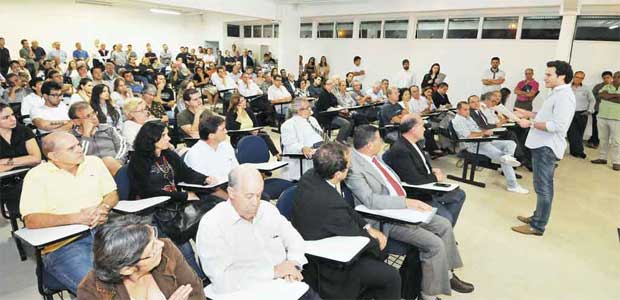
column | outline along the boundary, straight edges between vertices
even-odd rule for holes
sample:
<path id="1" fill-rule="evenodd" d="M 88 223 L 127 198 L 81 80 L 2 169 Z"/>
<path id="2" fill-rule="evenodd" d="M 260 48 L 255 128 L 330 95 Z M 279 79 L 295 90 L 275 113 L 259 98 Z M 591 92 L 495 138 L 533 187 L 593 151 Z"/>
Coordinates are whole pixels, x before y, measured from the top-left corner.
<path id="1" fill-rule="evenodd" d="M 278 6 L 278 10 L 277 19 L 279 20 L 280 28 L 279 36 L 277 45 L 278 49 L 278 66 L 281 70 L 283 68 L 290 72 L 294 73 L 297 78 L 299 70 L 298 57 L 300 53 L 299 42 L 300 25 L 301 19 L 296 6 L 283 4 Z"/>

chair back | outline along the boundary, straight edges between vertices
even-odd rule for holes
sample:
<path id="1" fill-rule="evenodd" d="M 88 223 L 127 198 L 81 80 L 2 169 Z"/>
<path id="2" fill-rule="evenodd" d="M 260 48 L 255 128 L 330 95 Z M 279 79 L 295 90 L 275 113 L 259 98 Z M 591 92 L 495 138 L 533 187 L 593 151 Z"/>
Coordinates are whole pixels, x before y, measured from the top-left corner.
<path id="1" fill-rule="evenodd" d="M 128 165 L 124 165 L 119 169 L 114 177 L 115 183 L 116 181 L 118 195 L 120 200 L 129 200 L 130 188 L 130 182 L 128 174 Z"/>
<path id="2" fill-rule="evenodd" d="M 276 204 L 276 208 L 277 207 L 281 215 L 283 215 L 288 221 L 292 221 L 293 209 L 293 204 L 295 196 L 298 186 L 294 185 L 285 190 L 280 196 Z"/>
<path id="3" fill-rule="evenodd" d="M 236 153 L 237 159 L 240 164 L 247 163 L 261 163 L 268 162 L 270 157 L 268 148 L 266 143 L 260 136 L 249 135 L 244 137 L 238 142 L 237 147 Z"/>

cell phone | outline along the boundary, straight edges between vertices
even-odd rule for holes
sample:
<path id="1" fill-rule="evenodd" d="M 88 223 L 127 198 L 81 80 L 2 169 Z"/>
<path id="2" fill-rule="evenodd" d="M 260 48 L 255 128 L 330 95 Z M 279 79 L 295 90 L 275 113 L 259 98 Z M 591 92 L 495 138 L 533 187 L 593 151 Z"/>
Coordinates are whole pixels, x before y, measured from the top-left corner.
<path id="1" fill-rule="evenodd" d="M 436 182 L 438 183 L 434 183 L 434 186 L 442 187 L 446 187 L 446 188 L 451 186 L 450 184 L 442 183 Z"/>

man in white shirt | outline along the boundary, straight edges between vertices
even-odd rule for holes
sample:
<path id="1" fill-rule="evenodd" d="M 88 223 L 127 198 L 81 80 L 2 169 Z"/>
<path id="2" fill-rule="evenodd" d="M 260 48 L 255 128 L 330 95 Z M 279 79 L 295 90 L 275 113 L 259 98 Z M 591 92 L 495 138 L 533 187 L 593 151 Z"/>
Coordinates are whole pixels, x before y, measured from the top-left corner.
<path id="1" fill-rule="evenodd" d="M 22 100 L 21 107 L 20 111 L 22 116 L 30 116 L 34 108 L 39 107 L 43 105 L 45 101 L 42 96 L 41 90 L 44 80 L 40 78 L 34 78 L 30 83 L 30 85 L 32 92 Z M 28 117 L 23 120 L 25 124 L 32 124 L 31 117 Z"/>
<path id="2" fill-rule="evenodd" d="M 403 59 L 402 64 L 403 69 L 399 71 L 399 72 L 396 77 L 395 82 L 396 80 L 396 86 L 400 89 L 409 88 L 414 85 L 416 84 L 416 76 L 414 72 L 410 68 L 410 63 L 408 59 Z"/>
<path id="3" fill-rule="evenodd" d="M 307 158 L 302 160 L 289 158 L 284 155 L 282 159 L 290 164 L 286 167 L 288 171 L 288 178 L 291 180 L 298 180 L 302 174 L 300 174 L 313 167 L 311 159 L 315 151 L 323 141 L 323 131 L 317 120 L 312 115 L 312 111 L 310 102 L 304 99 L 298 99 L 293 102 L 293 109 L 296 114 L 281 125 L 281 133 L 282 153 L 287 154 L 302 154 Z"/>
<path id="4" fill-rule="evenodd" d="M 549 61 L 544 76 L 545 87 L 553 89 L 539 111 L 535 113 L 520 109 L 516 109 L 516 113 L 525 119 L 516 120 L 521 128 L 530 128 L 526 141 L 526 145 L 531 151 L 533 170 L 533 183 L 537 196 L 537 203 L 536 208 L 531 217 L 518 216 L 517 218 L 526 225 L 512 227 L 512 230 L 521 234 L 542 236 L 549 219 L 554 192 L 554 171 L 556 162 L 562 158 L 566 149 L 567 143 L 565 139 L 576 108 L 576 101 L 575 96 L 569 84 L 573 78 L 573 72 L 570 64 L 563 61 Z"/>
<path id="5" fill-rule="evenodd" d="M 221 66 L 217 68 L 217 72 L 211 75 L 211 81 L 216 87 L 220 93 L 223 103 L 223 107 L 224 111 L 227 111 L 228 105 L 232 94 L 237 87 L 236 82 L 226 71 L 225 67 Z"/>
<path id="6" fill-rule="evenodd" d="M 372 88 L 367 89 L 365 94 L 369 96 L 370 96 L 371 102 L 384 102 L 387 100 L 387 96 L 383 93 L 382 86 L 381 82 L 375 82 Z"/>
<path id="7" fill-rule="evenodd" d="M 238 83 L 238 90 L 241 95 L 248 100 L 250 107 L 254 112 L 258 113 L 257 117 L 261 125 L 273 125 L 274 115 L 275 113 L 273 105 L 269 102 L 267 97 L 256 83 L 251 79 L 251 75 L 247 73 L 243 73 Z"/>
<path id="8" fill-rule="evenodd" d="M 354 65 L 352 68 L 351 73 L 353 73 L 354 77 L 354 79 L 364 83 L 364 81 L 366 73 L 362 66 L 361 65 L 361 57 L 359 56 L 355 56 L 353 60 Z"/>
<path id="9" fill-rule="evenodd" d="M 263 183 L 259 172 L 248 165 L 242 165 L 233 169 L 229 176 L 228 188 L 229 200 L 219 204 L 203 216 L 198 229 L 196 242 L 197 250 L 204 270 L 212 282 L 214 292 L 221 294 L 231 293 L 278 279 L 301 281 L 303 277 L 300 271 L 303 265 L 307 263 L 304 240 L 273 204 L 260 200 L 263 188 Z M 316 299 L 316 293 L 314 297 L 302 299 Z"/>
<path id="10" fill-rule="evenodd" d="M 43 84 L 41 88 L 41 93 L 44 100 L 44 104 L 31 110 L 31 116 L 32 122 L 38 129 L 42 133 L 48 133 L 58 131 L 68 131 L 72 129 L 73 125 L 68 116 L 68 108 L 62 101 L 62 88 L 56 81 L 48 81 Z"/>
<path id="11" fill-rule="evenodd" d="M 216 58 L 214 54 L 213 53 L 213 48 L 207 48 L 207 53 L 204 57 L 203 59 L 205 63 L 205 64 L 210 63 L 216 63 Z"/>
<path id="12" fill-rule="evenodd" d="M 483 83 L 482 93 L 499 90 L 501 89 L 501 85 L 505 82 L 505 72 L 499 69 L 500 61 L 500 57 L 493 57 L 491 60 L 491 65 L 490 69 L 486 69 L 483 73 L 482 78 L 482 85 Z"/>
<path id="13" fill-rule="evenodd" d="M 281 114 L 286 115 L 287 112 L 291 104 L 283 104 L 289 102 L 293 99 L 291 95 L 286 88 L 282 84 L 282 75 L 275 75 L 273 79 L 273 85 L 269 87 L 268 92 L 268 99 L 273 106 L 277 105 L 276 112 Z"/>
<path id="14" fill-rule="evenodd" d="M 233 67 L 232 72 L 229 74 L 230 76 L 234 81 L 234 82 L 238 82 L 240 79 L 242 74 L 242 70 L 241 63 L 237 61 Z"/>

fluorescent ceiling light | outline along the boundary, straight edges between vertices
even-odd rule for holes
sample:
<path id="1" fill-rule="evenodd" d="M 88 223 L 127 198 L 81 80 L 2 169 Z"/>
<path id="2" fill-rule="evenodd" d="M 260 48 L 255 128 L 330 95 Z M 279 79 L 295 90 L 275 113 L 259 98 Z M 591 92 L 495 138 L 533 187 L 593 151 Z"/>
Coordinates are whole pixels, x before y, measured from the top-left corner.
<path id="1" fill-rule="evenodd" d="M 609 29 L 612 30 L 617 28 L 620 27 L 620 25 L 616 25 L 618 24 L 611 26 L 610 25 Z"/>
<path id="2" fill-rule="evenodd" d="M 177 15 L 181 15 L 181 13 L 177 11 L 168 10 L 152 8 L 149 11 L 153 13 L 164 14 Z"/>

